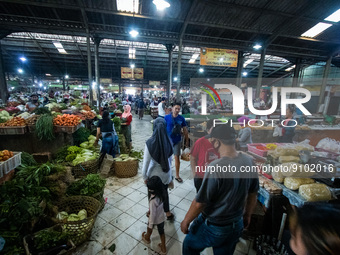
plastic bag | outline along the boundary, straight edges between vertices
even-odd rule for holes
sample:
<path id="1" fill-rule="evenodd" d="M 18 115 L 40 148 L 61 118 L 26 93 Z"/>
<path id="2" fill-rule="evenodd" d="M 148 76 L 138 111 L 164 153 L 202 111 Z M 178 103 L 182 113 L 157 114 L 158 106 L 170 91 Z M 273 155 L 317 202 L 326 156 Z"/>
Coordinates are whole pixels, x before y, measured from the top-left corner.
<path id="1" fill-rule="evenodd" d="M 327 201 L 332 199 L 332 195 L 330 190 L 327 185 L 319 183 L 313 183 L 315 184 L 311 184 L 301 185 L 299 188 L 299 194 L 309 202 L 323 201 Z"/>
<path id="2" fill-rule="evenodd" d="M 308 184 L 311 184 L 315 182 L 313 179 L 307 178 L 296 178 L 288 177 L 284 179 L 284 184 L 288 189 L 295 190 L 300 189 L 298 188 L 302 185 Z"/>
<path id="3" fill-rule="evenodd" d="M 181 155 L 181 159 L 186 161 L 190 161 L 190 150 L 191 149 L 187 148 L 184 150 L 183 151 Z"/>
<path id="4" fill-rule="evenodd" d="M 274 128 L 273 137 L 281 137 L 282 135 L 282 127 L 277 126 Z"/>

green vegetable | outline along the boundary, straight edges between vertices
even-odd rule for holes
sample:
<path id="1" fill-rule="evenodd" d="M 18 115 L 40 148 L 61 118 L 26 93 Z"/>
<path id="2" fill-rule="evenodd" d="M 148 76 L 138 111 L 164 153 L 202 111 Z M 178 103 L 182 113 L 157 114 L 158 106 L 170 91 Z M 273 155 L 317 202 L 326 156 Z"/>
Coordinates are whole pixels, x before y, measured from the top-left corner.
<path id="1" fill-rule="evenodd" d="M 78 145 L 82 143 L 87 141 L 90 137 L 91 131 L 88 129 L 84 127 L 80 127 L 73 135 L 74 142 L 77 146 Z M 95 136 L 94 139 L 96 139 Z"/>
<path id="2" fill-rule="evenodd" d="M 80 219 L 80 217 L 76 214 L 70 214 L 67 219 L 67 221 L 79 221 Z"/>
<path id="3" fill-rule="evenodd" d="M 37 163 L 32 155 L 26 152 L 22 152 L 21 157 L 21 165 L 30 166 L 36 165 Z"/>
<path id="4" fill-rule="evenodd" d="M 43 230 L 34 236 L 34 244 L 37 250 L 40 251 L 44 251 L 58 246 L 63 244 L 67 244 L 68 236 L 66 233 L 64 233 L 49 229 L 45 230 Z"/>
<path id="5" fill-rule="evenodd" d="M 32 112 L 38 115 L 48 114 L 51 115 L 51 110 L 50 112 L 49 108 L 45 107 L 39 107 L 37 108 Z"/>
<path id="6" fill-rule="evenodd" d="M 68 187 L 67 192 L 68 195 L 86 195 L 90 196 L 103 191 L 103 190 L 105 186 L 106 180 L 101 178 L 98 174 L 90 174 L 85 178 L 77 181 L 73 183 Z"/>
<path id="7" fill-rule="evenodd" d="M 37 137 L 41 140 L 45 140 L 50 141 L 54 139 L 53 120 L 53 119 L 52 115 L 46 114 L 42 114 L 36 123 L 36 132 L 35 130 Z"/>
<path id="8" fill-rule="evenodd" d="M 88 142 L 84 142 L 80 144 L 80 147 L 84 148 L 88 148 L 89 147 L 89 143 Z"/>
<path id="9" fill-rule="evenodd" d="M 58 220 L 63 220 L 68 218 L 68 213 L 64 211 L 60 212 L 59 212 L 56 217 Z"/>
<path id="10" fill-rule="evenodd" d="M 114 126 L 117 133 L 120 133 L 121 129 L 121 119 L 118 117 L 114 117 L 113 120 Z"/>
<path id="11" fill-rule="evenodd" d="M 82 152 L 82 149 L 80 147 L 74 146 L 69 146 L 67 150 L 69 154 L 77 154 Z"/>
<path id="12" fill-rule="evenodd" d="M 65 161 L 65 159 L 68 155 L 69 153 L 68 149 L 69 147 L 67 146 L 65 146 L 63 147 L 57 151 L 56 156 L 56 161 L 57 163 L 61 163 Z"/>
<path id="13" fill-rule="evenodd" d="M 68 154 L 70 155 L 66 156 L 65 160 L 69 162 L 73 161 L 76 157 L 78 155 L 74 154 Z"/>

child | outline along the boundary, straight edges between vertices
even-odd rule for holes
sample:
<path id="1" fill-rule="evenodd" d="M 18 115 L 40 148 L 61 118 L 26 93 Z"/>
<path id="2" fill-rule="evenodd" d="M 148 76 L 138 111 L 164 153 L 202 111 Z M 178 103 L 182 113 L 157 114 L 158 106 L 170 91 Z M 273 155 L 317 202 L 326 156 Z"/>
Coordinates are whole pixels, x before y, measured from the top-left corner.
<path id="1" fill-rule="evenodd" d="M 150 210 L 149 220 L 148 224 L 147 231 L 142 233 L 142 240 L 149 245 L 150 241 L 150 237 L 152 233 L 154 224 L 157 225 L 158 231 L 160 236 L 161 242 L 158 246 L 159 246 L 161 250 L 159 253 L 165 255 L 166 253 L 165 236 L 164 231 L 164 227 L 165 215 L 163 207 L 163 194 L 162 196 L 163 190 L 162 183 L 161 179 L 157 176 L 153 176 L 147 180 L 147 186 L 151 195 L 149 201 L 149 212 Z"/>

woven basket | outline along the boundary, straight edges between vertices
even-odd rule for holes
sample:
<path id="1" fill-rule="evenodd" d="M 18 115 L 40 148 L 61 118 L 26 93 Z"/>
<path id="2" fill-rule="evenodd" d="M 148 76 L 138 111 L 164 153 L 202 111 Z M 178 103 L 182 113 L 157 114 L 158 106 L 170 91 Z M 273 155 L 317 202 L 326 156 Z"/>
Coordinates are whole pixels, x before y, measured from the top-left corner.
<path id="1" fill-rule="evenodd" d="M 85 177 L 89 174 L 94 174 L 98 172 L 100 167 L 98 158 L 94 160 L 91 160 L 72 167 L 72 173 L 76 179 L 77 178 Z"/>
<path id="2" fill-rule="evenodd" d="M 100 210 L 98 211 L 100 211 L 104 208 L 105 204 L 105 200 L 103 195 L 104 193 L 104 189 L 102 192 L 98 192 L 98 193 L 92 195 L 92 197 L 98 200 L 101 204 Z"/>
<path id="3" fill-rule="evenodd" d="M 87 212 L 87 218 L 83 220 L 68 222 L 66 220 L 62 221 L 58 220 L 58 223 L 62 225 L 63 229 L 67 231 L 70 235 L 71 240 L 72 239 L 76 246 L 84 242 L 90 238 L 92 229 L 94 225 L 97 215 L 101 207 L 101 203 L 96 199 L 92 197 L 88 196 L 70 196 L 72 197 L 67 197 L 59 204 L 58 208 L 58 212 L 65 211 L 69 214 L 73 213 L 77 214 L 80 210 L 85 209 Z"/>
<path id="4" fill-rule="evenodd" d="M 23 241 L 26 254 L 26 255 L 30 255 L 37 254 L 36 252 L 32 251 L 33 250 L 34 240 L 34 236 L 40 232 L 43 230 L 41 230 L 32 235 L 28 235 L 24 237 Z M 64 255 L 72 254 L 76 247 L 72 240 L 69 239 L 67 243 L 68 249 L 64 252 L 62 254 Z M 58 224 L 48 229 L 60 232 L 62 232 L 62 226 Z M 48 254 L 52 254 L 53 253 L 52 249 L 56 247 L 51 247 L 50 251 L 45 251 L 47 255 Z M 41 254 L 46 254 L 44 253 L 42 252 Z"/>
<path id="5" fill-rule="evenodd" d="M 115 161 L 113 164 L 115 175 L 120 178 L 127 178 L 135 176 L 138 172 L 138 167 L 139 161 L 137 160 L 133 160 L 131 161 Z"/>

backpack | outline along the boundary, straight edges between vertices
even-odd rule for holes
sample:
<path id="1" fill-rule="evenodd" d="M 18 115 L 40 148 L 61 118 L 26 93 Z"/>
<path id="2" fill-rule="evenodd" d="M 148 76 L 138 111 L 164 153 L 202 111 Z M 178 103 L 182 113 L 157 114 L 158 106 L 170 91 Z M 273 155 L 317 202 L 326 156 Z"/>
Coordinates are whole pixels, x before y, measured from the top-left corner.
<path id="1" fill-rule="evenodd" d="M 180 124 L 176 123 L 175 122 L 173 117 L 171 115 L 174 126 L 172 130 L 172 134 L 170 135 L 175 136 L 181 135 L 181 131 L 182 127 Z"/>

